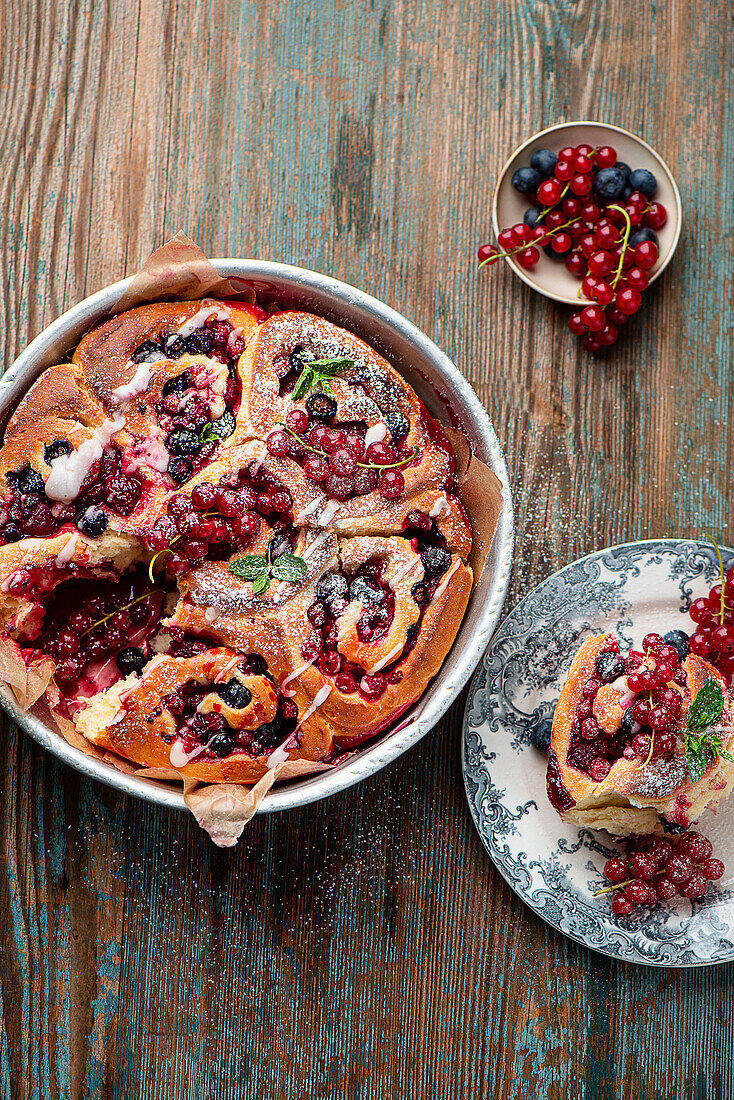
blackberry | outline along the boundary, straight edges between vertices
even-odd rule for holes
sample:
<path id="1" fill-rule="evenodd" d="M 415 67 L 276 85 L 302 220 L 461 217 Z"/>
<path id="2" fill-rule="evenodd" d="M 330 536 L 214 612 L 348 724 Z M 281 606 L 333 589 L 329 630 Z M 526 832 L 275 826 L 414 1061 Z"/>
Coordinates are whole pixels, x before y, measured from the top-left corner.
<path id="1" fill-rule="evenodd" d="M 186 351 L 186 340 L 179 334 L 171 334 L 165 338 L 163 349 L 167 358 L 172 359 L 179 359 Z M 162 394 L 167 395 L 165 387 Z M 177 392 L 173 390 L 168 392 Z"/>
<path id="2" fill-rule="evenodd" d="M 633 728 L 635 721 L 632 711 L 632 707 L 628 707 L 624 712 L 620 726 L 621 732 L 628 738 L 633 737 Z"/>
<path id="3" fill-rule="evenodd" d="M 197 434 L 186 429 L 177 429 L 170 434 L 166 441 L 166 447 L 173 455 L 191 455 L 196 453 L 201 449 L 202 444 Z"/>
<path id="4" fill-rule="evenodd" d="M 351 581 L 349 585 L 349 597 L 350 601 L 358 601 L 367 606 L 382 603 L 385 598 L 385 594 L 381 586 L 371 578 L 363 576 L 355 576 Z"/>
<path id="5" fill-rule="evenodd" d="M 252 695 L 247 686 L 237 679 L 233 678 L 222 687 L 218 689 L 218 693 L 223 702 L 234 709 L 243 709 L 251 703 Z"/>
<path id="6" fill-rule="evenodd" d="M 247 661 L 248 671 L 255 675 L 266 675 L 268 671 L 268 665 L 264 658 L 257 654 L 249 654 Z"/>
<path id="7" fill-rule="evenodd" d="M 70 454 L 72 450 L 72 446 L 69 440 L 57 440 L 44 446 L 44 460 L 49 465 L 57 458 L 61 456 Z"/>
<path id="8" fill-rule="evenodd" d="M 227 411 L 222 416 L 211 422 L 211 426 L 212 430 L 219 438 L 223 439 L 230 436 L 234 433 L 236 426 L 235 418 L 231 412 Z"/>
<path id="9" fill-rule="evenodd" d="M 606 652 L 600 654 L 596 662 L 596 674 L 603 683 L 610 683 L 625 673 L 625 662 L 619 654 L 611 652 Z"/>
<path id="10" fill-rule="evenodd" d="M 315 587 L 316 596 L 320 599 L 329 604 L 334 600 L 338 598 L 344 598 L 348 595 L 349 587 L 348 582 L 342 574 L 336 573 L 327 573 L 320 578 Z"/>
<path id="11" fill-rule="evenodd" d="M 176 394 L 181 394 L 190 387 L 190 378 L 187 372 L 184 372 L 179 375 L 168 380 L 164 385 L 162 389 L 162 397 L 165 397 Z"/>
<path id="12" fill-rule="evenodd" d="M 686 828 L 680 824 L 669 822 L 664 817 L 659 816 L 660 823 L 665 833 L 671 835 L 679 835 L 686 832 Z"/>
<path id="13" fill-rule="evenodd" d="M 43 477 L 34 469 L 29 464 L 15 474 L 8 476 L 13 478 L 19 492 L 27 494 L 40 494 L 44 492 L 45 488 Z"/>
<path id="14" fill-rule="evenodd" d="M 185 338 L 186 351 L 192 355 L 201 355 L 208 356 L 214 348 L 214 339 L 212 333 L 205 329 L 192 333 Z"/>
<path id="15" fill-rule="evenodd" d="M 151 340 L 146 340 L 134 350 L 130 357 L 131 361 L 135 363 L 140 363 L 146 360 L 154 353 L 158 354 L 160 351 L 158 344 Z"/>
<path id="16" fill-rule="evenodd" d="M 141 648 L 129 646 L 120 651 L 116 658 L 116 663 L 120 672 L 126 675 L 132 672 L 141 673 L 148 659 Z"/>
<path id="17" fill-rule="evenodd" d="M 108 523 L 107 515 L 101 509 L 95 508 L 89 508 L 79 515 L 76 520 L 76 525 L 80 532 L 90 538 L 96 538 L 103 534 L 107 527 Z"/>
<path id="18" fill-rule="evenodd" d="M 425 572 L 430 576 L 434 578 L 438 578 L 444 574 L 448 568 L 451 562 L 451 556 L 450 552 L 440 547 L 434 546 L 430 546 L 421 552 L 421 558 Z"/>
<path id="19" fill-rule="evenodd" d="M 216 756 L 220 758 L 227 756 L 233 751 L 236 746 L 236 742 L 232 733 L 228 731 L 224 731 L 213 734 L 215 735 L 207 742 L 207 750 L 211 752 Z"/>
<path id="20" fill-rule="evenodd" d="M 393 411 L 384 414 L 384 420 L 390 433 L 391 439 L 395 442 L 402 438 L 408 433 L 409 427 L 409 423 L 406 417 L 398 411 Z"/>
<path id="21" fill-rule="evenodd" d="M 299 346 L 291 352 L 289 359 L 291 368 L 299 373 L 310 363 L 315 360 L 315 355 L 311 352 Z"/>
<path id="22" fill-rule="evenodd" d="M 169 477 L 177 484 L 182 484 L 188 480 L 193 474 L 193 465 L 190 459 L 181 457 L 173 457 L 169 463 L 167 472 Z"/>
<path id="23" fill-rule="evenodd" d="M 420 608 L 425 608 L 430 603 L 430 594 L 427 586 L 423 582 L 419 582 L 412 586 L 411 594 L 414 601 Z"/>
<path id="24" fill-rule="evenodd" d="M 322 392 L 312 393 L 306 402 L 306 407 L 311 418 L 318 421 L 324 422 L 328 421 L 334 417 L 337 411 L 337 404 L 335 399 Z"/>

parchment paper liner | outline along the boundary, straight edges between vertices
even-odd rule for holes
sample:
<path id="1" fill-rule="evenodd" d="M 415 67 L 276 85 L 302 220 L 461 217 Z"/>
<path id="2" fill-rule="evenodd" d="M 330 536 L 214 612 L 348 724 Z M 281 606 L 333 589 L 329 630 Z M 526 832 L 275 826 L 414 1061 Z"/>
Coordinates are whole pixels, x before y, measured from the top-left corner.
<path id="1" fill-rule="evenodd" d="M 305 761 L 286 761 L 276 764 L 252 787 L 229 783 L 202 785 L 172 769 L 142 769 L 87 741 L 68 719 L 57 713 L 58 690 L 50 678 L 55 667 L 52 661 L 39 662 L 29 670 L 10 646 L 0 648 L 0 679 L 9 684 L 20 706 L 57 731 L 74 747 L 123 771 L 153 780 L 182 783 L 185 804 L 218 847 L 233 847 L 276 780 L 284 780 L 330 770 L 334 765 Z M 147 302 L 165 300 L 194 300 L 202 298 L 233 298 L 253 302 L 256 298 L 242 279 L 221 277 L 198 246 L 180 230 L 172 239 L 152 253 L 110 313 L 117 314 Z M 437 416 L 456 455 L 455 492 L 471 520 L 474 537 L 469 562 L 476 578 L 481 575 L 503 505 L 502 486 L 492 469 L 475 456 L 465 435 L 444 422 L 445 417 Z M 46 690 L 50 701 L 43 697 Z"/>

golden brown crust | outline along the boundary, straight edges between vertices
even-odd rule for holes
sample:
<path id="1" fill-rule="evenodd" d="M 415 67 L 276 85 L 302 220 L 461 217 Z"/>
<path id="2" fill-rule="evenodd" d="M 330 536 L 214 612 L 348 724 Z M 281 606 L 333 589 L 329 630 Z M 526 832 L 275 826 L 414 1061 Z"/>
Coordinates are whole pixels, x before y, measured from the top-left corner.
<path id="1" fill-rule="evenodd" d="M 568 761 L 574 724 L 585 684 L 593 675 L 597 658 L 609 645 L 609 635 L 597 635 L 585 639 L 574 658 L 556 707 L 552 728 L 551 747 L 554 759 L 549 767 L 549 795 L 553 804 L 571 820 L 594 827 L 603 827 L 619 833 L 659 830 L 658 814 L 677 822 L 683 815 L 688 822 L 696 820 L 706 807 L 716 803 L 731 787 L 734 777 L 733 766 L 722 757 L 711 758 L 709 767 L 699 783 L 691 783 L 686 762 L 683 732 L 686 725 L 688 708 L 705 682 L 713 678 L 721 684 L 725 702 L 722 720 L 715 730 L 728 751 L 734 744 L 729 695 L 723 678 L 711 664 L 692 653 L 683 662 L 687 677 L 680 731 L 674 752 L 645 762 L 638 758 L 614 760 L 607 777 L 598 782 Z M 615 710 L 612 693 L 608 691 L 602 696 L 602 705 L 593 712 L 613 726 Z M 628 829 L 625 817 L 635 826 Z"/>
<path id="2" fill-rule="evenodd" d="M 471 590 L 472 572 L 464 563 L 472 547 L 472 529 L 459 500 L 452 495 L 454 460 L 444 435 L 402 376 L 357 337 L 307 313 L 278 314 L 265 322 L 257 307 L 211 301 L 147 304 L 104 322 L 82 339 L 71 363 L 49 368 L 22 399 L 9 422 L 0 456 L 0 477 L 31 464 L 52 493 L 49 477 L 63 483 L 70 470 L 46 463 L 46 444 L 69 439 L 74 450 L 99 456 L 110 437 L 121 451 L 122 474 L 139 478 L 143 490 L 130 516 L 111 514 L 103 537 L 85 540 L 67 519 L 59 535 L 0 546 L 0 622 L 11 635 L 41 626 L 42 602 L 25 596 L 13 578 L 20 569 L 45 571 L 50 587 L 69 576 L 107 576 L 153 556 L 132 536 L 148 532 L 176 490 L 168 473 L 157 416 L 166 382 L 186 372 L 216 418 L 228 377 L 227 364 L 197 353 L 133 363 L 130 356 L 141 344 L 214 316 L 231 322 L 247 346 L 237 366 L 244 387 L 234 433 L 208 452 L 207 464 L 181 487 L 188 494 L 198 482 L 218 483 L 253 466 L 276 479 L 291 492 L 297 539 L 294 552 L 308 563 L 306 577 L 296 585 L 273 580 L 267 592 L 255 597 L 252 584 L 229 572 L 230 562 L 209 560 L 178 579 L 179 598 L 168 624 L 174 635 L 196 635 L 214 647 L 195 657 L 156 656 L 146 665 L 141 680 L 131 676 L 73 709 L 77 728 L 97 746 L 144 767 L 173 770 L 200 781 L 254 783 L 267 772 L 270 758 L 237 751 L 228 757 L 181 760 L 181 749 L 170 755 L 177 731 L 161 700 L 187 678 L 212 677 L 250 653 L 267 662 L 268 676 L 245 674 L 263 722 L 271 721 L 278 700 L 288 699 L 299 715 L 296 732 L 282 759 L 325 761 L 381 731 L 418 698 L 440 667 L 458 631 Z M 355 366 L 333 380 L 338 422 L 358 421 L 388 432 L 383 416 L 400 412 L 410 424 L 403 443 L 417 455 L 414 463 L 403 468 L 406 486 L 398 501 L 386 501 L 376 490 L 341 503 L 327 498 L 293 458 L 270 455 L 265 438 L 293 404 L 278 395 L 273 359 L 300 344 L 322 357 L 348 354 Z M 382 635 L 369 642 L 356 626 L 363 606 L 353 599 L 336 616 L 342 665 L 369 679 L 384 670 L 389 683 L 378 698 L 338 690 L 334 677 L 303 656 L 315 634 L 307 616 L 320 578 L 333 571 L 351 574 L 374 559 L 383 563 L 383 580 L 394 597 L 394 615 Z M 411 511 L 429 515 L 452 557 L 443 577 L 430 583 L 431 601 L 421 610 L 412 590 L 426 579 L 409 517 Z M 246 553 L 267 554 L 273 531 L 263 519 Z M 95 476 L 92 457 L 86 465 L 72 453 L 70 464 Z M 77 499 L 62 493 L 50 499 L 55 508 Z M 225 713 L 228 722 L 248 721 L 247 716 Z M 60 700 L 53 681 L 52 707 Z"/>

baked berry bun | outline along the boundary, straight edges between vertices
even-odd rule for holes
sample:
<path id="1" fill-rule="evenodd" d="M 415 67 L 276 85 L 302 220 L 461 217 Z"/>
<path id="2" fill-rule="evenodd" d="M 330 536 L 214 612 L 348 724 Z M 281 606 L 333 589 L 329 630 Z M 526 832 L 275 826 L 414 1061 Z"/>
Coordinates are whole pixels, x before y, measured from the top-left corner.
<path id="1" fill-rule="evenodd" d="M 646 636 L 642 650 L 621 655 L 617 641 L 610 635 L 588 637 L 576 654 L 555 711 L 548 762 L 547 785 L 549 800 L 563 817 L 581 826 L 604 829 L 617 836 L 661 833 L 671 826 L 686 828 L 728 796 L 734 784 L 734 731 L 731 720 L 731 703 L 724 680 L 710 663 L 693 653 L 681 658 L 676 648 L 655 634 Z"/>
<path id="2" fill-rule="evenodd" d="M 8 423 L 0 456 L 0 675 L 28 706 L 43 690 L 61 729 L 120 762 L 199 782 L 256 784 L 280 763 L 329 765 L 384 729 L 419 698 L 441 665 L 460 626 L 471 590 L 472 526 L 454 488 L 454 454 L 444 433 L 400 374 L 355 336 L 307 313 L 267 314 L 238 302 L 207 300 L 144 305 L 107 320 L 82 338 L 70 362 L 47 369 L 16 407 Z"/>

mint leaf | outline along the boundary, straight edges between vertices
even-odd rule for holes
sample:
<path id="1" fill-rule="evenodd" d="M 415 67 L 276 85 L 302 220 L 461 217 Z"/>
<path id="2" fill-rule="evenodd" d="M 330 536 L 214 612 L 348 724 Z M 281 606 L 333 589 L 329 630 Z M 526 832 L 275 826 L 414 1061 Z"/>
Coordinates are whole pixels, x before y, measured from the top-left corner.
<path id="1" fill-rule="evenodd" d="M 298 400 L 309 391 L 315 380 L 316 376 L 314 371 L 309 367 L 303 370 L 290 396 L 294 402 Z"/>
<path id="2" fill-rule="evenodd" d="M 322 375 L 333 375 L 343 370 L 350 368 L 354 366 L 354 360 L 347 357 L 339 357 L 337 358 L 315 360 L 310 363 L 310 367 Z"/>
<path id="3" fill-rule="evenodd" d="M 694 732 L 704 730 L 715 722 L 721 716 L 724 702 L 722 688 L 718 681 L 710 678 L 703 684 L 689 708 L 687 726 L 688 730 Z"/>
<path id="4" fill-rule="evenodd" d="M 707 766 L 707 755 L 701 739 L 687 733 L 685 740 L 685 755 L 690 777 L 693 783 L 699 782 L 705 773 Z"/>
<path id="5" fill-rule="evenodd" d="M 217 442 L 220 437 L 214 430 L 211 422 L 207 422 L 201 427 L 199 434 L 199 442 L 202 444 L 206 444 L 210 442 Z"/>
<path id="6" fill-rule="evenodd" d="M 282 555 L 273 562 L 272 567 L 272 573 L 279 580 L 292 583 L 300 581 L 306 576 L 307 570 L 306 562 L 302 558 L 289 553 Z"/>
<path id="7" fill-rule="evenodd" d="M 268 572 L 268 559 L 261 555 L 249 555 L 244 557 L 232 560 L 229 565 L 228 571 L 243 580 L 255 582 L 260 575 L 264 573 L 267 580 Z"/>
<path id="8" fill-rule="evenodd" d="M 270 582 L 270 578 L 267 572 L 261 572 L 253 581 L 253 595 L 259 595 L 265 592 L 269 588 Z"/>

